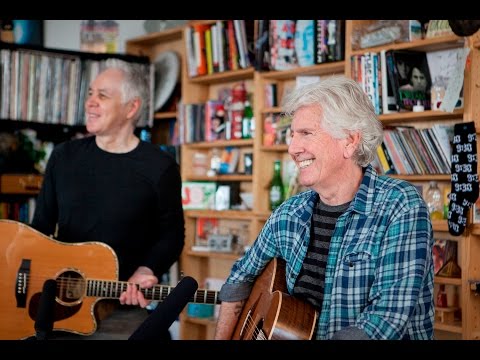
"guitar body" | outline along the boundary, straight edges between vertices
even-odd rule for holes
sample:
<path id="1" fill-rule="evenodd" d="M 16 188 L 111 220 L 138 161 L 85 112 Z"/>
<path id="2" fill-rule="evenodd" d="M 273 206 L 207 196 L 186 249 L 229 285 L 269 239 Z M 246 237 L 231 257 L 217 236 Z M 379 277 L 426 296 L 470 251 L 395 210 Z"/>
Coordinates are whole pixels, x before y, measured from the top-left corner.
<path id="1" fill-rule="evenodd" d="M 95 303 L 101 299 L 85 296 L 85 278 L 118 280 L 118 263 L 116 255 L 113 250 L 106 244 L 93 242 L 79 243 L 64 243 L 54 240 L 26 225 L 15 221 L 7 220 L 0 220 L 0 291 L 1 295 L 0 306 L 0 339 L 21 339 L 35 335 L 34 327 L 38 305 L 44 282 L 49 279 L 57 280 L 57 296 L 56 300 L 54 330 L 59 330 L 71 332 L 83 335 L 90 335 L 96 331 L 97 325 L 94 313 Z"/>
<path id="2" fill-rule="evenodd" d="M 262 273 L 256 280 L 251 293 L 243 309 L 233 335 L 232 340 L 307 340 L 312 338 L 315 330 L 317 311 L 309 304 L 287 294 L 285 275 L 285 261 L 274 258 L 267 266 Z"/>

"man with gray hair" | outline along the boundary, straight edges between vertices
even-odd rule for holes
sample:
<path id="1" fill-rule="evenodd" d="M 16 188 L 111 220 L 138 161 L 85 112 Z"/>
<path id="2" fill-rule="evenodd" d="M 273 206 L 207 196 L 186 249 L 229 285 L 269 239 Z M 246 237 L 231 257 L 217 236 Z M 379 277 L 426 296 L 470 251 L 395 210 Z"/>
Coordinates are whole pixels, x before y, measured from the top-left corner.
<path id="1" fill-rule="evenodd" d="M 151 288 L 179 257 L 184 245 L 184 222 L 181 198 L 181 179 L 178 165 L 172 157 L 154 145 L 140 140 L 135 134 L 136 124 L 147 107 L 149 96 L 148 75 L 137 65 L 118 60 L 108 60 L 105 69 L 91 82 L 85 104 L 86 128 L 92 136 L 68 141 L 56 146 L 48 162 L 44 179 L 31 226 L 45 234 L 53 234 L 58 225 L 57 239 L 64 242 L 81 242 L 92 241 L 105 243 L 113 247 L 119 262 L 119 280 L 128 281 L 129 285 L 119 298 L 121 304 L 147 306 L 149 302 L 138 288 Z"/>
<path id="2" fill-rule="evenodd" d="M 249 308 L 255 281 L 269 263 L 276 257 L 285 263 L 285 273 L 286 289 L 290 295 L 314 308 L 319 318 L 312 320 L 311 339 L 432 339 L 434 318 L 432 249 L 433 245 L 432 227 L 427 206 L 414 186 L 408 182 L 378 175 L 370 163 L 383 138 L 383 129 L 375 114 L 371 101 L 356 82 L 343 76 L 332 76 L 317 83 L 304 86 L 290 93 L 284 105 L 285 112 L 293 117 L 288 152 L 298 167 L 300 184 L 310 189 L 288 199 L 271 214 L 252 247 L 234 265 L 218 296 L 222 301 L 215 339 L 242 339 L 247 334 L 254 334 L 255 338 L 275 338 L 288 332 L 291 323 L 275 332 L 260 326 L 268 321 L 269 315 L 258 321 L 251 315 L 263 307 L 261 298 Z M 253 333 L 250 327 L 258 327 Z M 280 316 L 274 325 L 281 322 Z"/>

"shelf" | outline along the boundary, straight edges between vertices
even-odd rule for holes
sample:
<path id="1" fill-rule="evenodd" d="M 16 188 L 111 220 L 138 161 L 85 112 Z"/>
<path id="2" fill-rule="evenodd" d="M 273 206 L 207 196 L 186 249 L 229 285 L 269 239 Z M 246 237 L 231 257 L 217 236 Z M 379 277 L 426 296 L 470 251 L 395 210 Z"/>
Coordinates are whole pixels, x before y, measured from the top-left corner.
<path id="1" fill-rule="evenodd" d="M 456 321 L 452 323 L 441 323 L 437 321 L 435 321 L 434 328 L 436 330 L 441 330 L 450 332 L 455 333 L 462 334 L 462 328 L 461 323 L 460 321 Z"/>
<path id="2" fill-rule="evenodd" d="M 167 41 L 180 40 L 182 39 L 185 26 L 180 26 L 178 27 L 148 34 L 143 36 L 137 37 L 134 39 L 127 41 L 127 46 L 133 45 L 138 46 L 146 47 L 153 46 L 159 43 Z"/>
<path id="3" fill-rule="evenodd" d="M 261 73 L 262 77 L 269 80 L 280 80 L 293 79 L 300 75 L 321 75 L 340 74 L 344 74 L 345 65 L 345 61 L 338 61 L 336 62 L 332 62 L 303 67 L 300 67 L 292 69 L 279 71 L 273 71 L 265 72 Z"/>
<path id="4" fill-rule="evenodd" d="M 217 320 L 214 318 L 195 318 L 186 316 L 182 319 L 184 319 L 184 321 L 195 324 L 207 326 L 216 326 Z"/>
<path id="5" fill-rule="evenodd" d="M 263 114 L 274 113 L 280 113 L 284 110 L 280 107 L 268 107 L 261 110 L 262 115 Z"/>
<path id="6" fill-rule="evenodd" d="M 239 139 L 237 140 L 220 140 L 209 142 L 187 143 L 181 145 L 187 148 L 194 149 L 208 149 L 222 147 L 248 147 L 253 146 L 254 140 L 252 139 Z"/>
<path id="7" fill-rule="evenodd" d="M 441 232 L 448 232 L 448 221 L 446 220 L 432 220 L 432 227 L 434 231 Z"/>
<path id="8" fill-rule="evenodd" d="M 288 150 L 288 145 L 286 144 L 278 144 L 276 145 L 272 145 L 266 146 L 262 145 L 261 148 L 262 151 L 273 152 L 284 152 Z"/>
<path id="9" fill-rule="evenodd" d="M 189 26 L 198 25 L 211 25 L 215 24 L 218 20 L 214 20 L 210 19 L 211 20 L 190 20 L 188 23 Z"/>
<path id="10" fill-rule="evenodd" d="M 243 80 L 249 78 L 253 79 L 254 73 L 254 67 L 249 67 L 249 68 L 237 70 L 226 71 L 224 72 L 198 76 L 190 79 L 189 80 L 191 83 L 207 85 L 212 84 L 232 81 Z"/>
<path id="11" fill-rule="evenodd" d="M 408 181 L 429 181 L 433 180 L 440 181 L 451 181 L 451 175 L 449 174 L 441 174 L 409 175 L 405 175 L 391 174 L 387 176 L 389 176 L 393 178 L 402 179 Z"/>
<path id="12" fill-rule="evenodd" d="M 37 195 L 41 188 L 43 180 L 43 176 L 36 174 L 4 174 L 0 176 L 0 192 L 3 194 L 31 195 Z"/>
<path id="13" fill-rule="evenodd" d="M 382 50 L 401 50 L 406 49 L 420 51 L 433 51 L 449 49 L 461 47 L 464 45 L 464 41 L 463 37 L 459 37 L 455 35 L 448 35 L 425 39 L 409 42 L 387 44 L 375 47 L 368 48 L 357 50 L 353 50 L 349 55 L 360 55 L 369 52 L 379 52 Z"/>
<path id="14" fill-rule="evenodd" d="M 264 221 L 268 220 L 269 216 L 270 218 L 271 213 L 269 212 L 267 213 L 256 213 L 255 216 L 258 220 Z"/>
<path id="15" fill-rule="evenodd" d="M 480 224 L 471 224 L 470 229 L 471 234 L 474 235 L 480 235 Z"/>
<path id="16" fill-rule="evenodd" d="M 457 331 L 457 323 L 459 328 L 460 332 L 462 331 L 461 326 L 461 322 L 455 319 L 455 313 L 460 309 L 457 307 L 444 307 L 446 308 L 439 307 L 435 307 L 435 325 L 441 325 L 450 327 L 454 327 L 451 332 Z"/>
<path id="17" fill-rule="evenodd" d="M 435 276 L 434 279 L 434 283 L 439 284 L 451 285 L 460 286 L 462 285 L 462 281 L 461 278 L 452 278 Z"/>
<path id="18" fill-rule="evenodd" d="M 456 109 L 451 113 L 446 112 L 442 111 L 428 110 L 421 112 L 412 112 L 394 113 L 382 115 L 377 116 L 382 123 L 390 124 L 388 123 L 396 123 L 414 121 L 429 121 L 448 120 L 457 119 L 461 120 L 463 117 L 464 108 L 460 109 Z"/>
<path id="19" fill-rule="evenodd" d="M 220 211 L 216 210 L 185 210 L 183 214 L 187 217 L 194 218 L 207 217 L 221 219 L 245 220 L 251 220 L 253 216 L 252 211 L 244 210 L 246 211 L 234 210 L 224 210 Z"/>
<path id="20" fill-rule="evenodd" d="M 172 119 L 177 118 L 177 114 L 178 115 L 176 111 L 172 111 L 170 112 L 158 112 L 154 114 L 154 118 L 155 120 L 168 119 Z"/>
<path id="21" fill-rule="evenodd" d="M 204 175 L 206 176 L 189 176 L 184 179 L 184 180 L 189 181 L 217 181 L 215 182 L 224 181 L 246 181 L 251 182 L 253 179 L 253 175 L 237 174 L 223 174 L 225 175 L 210 176 Z"/>
<path id="22" fill-rule="evenodd" d="M 242 256 L 241 254 L 227 253 L 216 252 L 200 251 L 185 250 L 185 254 L 189 256 L 198 257 L 208 258 L 223 259 L 232 260 L 236 260 Z"/>

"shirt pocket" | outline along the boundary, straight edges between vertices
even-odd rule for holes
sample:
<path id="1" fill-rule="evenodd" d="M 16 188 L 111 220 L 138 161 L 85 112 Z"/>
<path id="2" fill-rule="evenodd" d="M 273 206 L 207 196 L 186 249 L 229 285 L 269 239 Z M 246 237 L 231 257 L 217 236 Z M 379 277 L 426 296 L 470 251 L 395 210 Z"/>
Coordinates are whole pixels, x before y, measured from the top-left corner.
<path id="1" fill-rule="evenodd" d="M 361 251 L 363 252 L 354 252 L 346 254 L 343 258 L 342 264 L 347 266 L 351 268 L 351 267 L 360 266 L 364 263 L 368 262 L 371 260 L 372 256 L 371 252 L 365 251 Z"/>

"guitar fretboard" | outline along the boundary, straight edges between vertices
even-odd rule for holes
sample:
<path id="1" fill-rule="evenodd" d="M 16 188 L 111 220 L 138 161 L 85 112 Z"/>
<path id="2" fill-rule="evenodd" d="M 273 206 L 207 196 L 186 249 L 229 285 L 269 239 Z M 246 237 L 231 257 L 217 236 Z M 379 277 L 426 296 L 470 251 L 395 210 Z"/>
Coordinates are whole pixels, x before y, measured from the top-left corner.
<path id="1" fill-rule="evenodd" d="M 87 280 L 86 295 L 92 297 L 111 298 L 115 299 L 120 297 L 121 293 L 127 290 L 128 282 L 99 280 Z M 146 289 L 139 289 L 147 300 L 162 301 L 170 294 L 174 287 L 165 285 L 157 285 Z M 194 295 L 190 298 L 190 302 L 210 304 L 220 304 L 217 291 L 201 289 L 196 291 Z"/>

